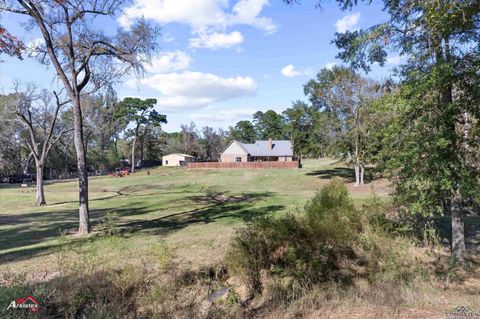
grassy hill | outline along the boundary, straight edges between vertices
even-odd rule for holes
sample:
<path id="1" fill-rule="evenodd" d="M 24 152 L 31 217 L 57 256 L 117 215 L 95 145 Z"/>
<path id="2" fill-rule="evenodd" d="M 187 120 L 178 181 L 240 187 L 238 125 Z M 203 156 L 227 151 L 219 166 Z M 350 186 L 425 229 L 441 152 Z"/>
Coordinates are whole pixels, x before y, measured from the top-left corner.
<path id="1" fill-rule="evenodd" d="M 374 193 L 388 200 L 390 189 L 386 180 L 379 179 L 357 188 L 352 183 L 353 171 L 332 159 L 304 161 L 302 169 L 238 170 L 210 170 L 161 167 L 142 171 L 122 179 L 106 176 L 90 178 L 90 204 L 93 233 L 86 237 L 78 237 L 77 182 L 72 180 L 47 183 L 46 189 L 47 207 L 34 207 L 35 188 L 22 188 L 18 185 L 0 185 L 0 274 L 0 286 L 11 287 L 0 291 L 0 301 L 9 302 L 16 288 L 38 294 L 45 300 L 47 295 L 56 291 L 55 304 L 59 313 L 68 313 L 70 307 L 75 313 L 82 304 L 95 303 L 98 298 L 103 298 L 103 306 L 108 307 L 110 300 L 132 288 L 135 293 L 121 296 L 126 309 L 137 309 L 138 305 L 129 303 L 144 295 L 159 303 L 159 318 L 190 309 L 201 307 L 214 291 L 223 291 L 224 258 L 235 232 L 247 222 L 258 216 L 284 216 L 287 212 L 301 208 L 320 189 L 336 176 L 344 180 L 355 204 L 362 203 Z M 441 271 L 433 284 L 427 281 L 419 286 L 378 286 L 360 281 L 350 288 L 331 294 L 320 286 L 306 295 L 306 304 L 298 303 L 300 313 L 312 313 L 320 300 L 329 300 L 332 316 L 328 315 L 328 307 L 311 317 L 321 316 L 336 318 L 335 313 L 341 313 L 343 317 L 384 318 L 396 315 L 412 318 L 435 318 L 454 304 L 478 307 L 478 279 L 473 278 L 466 284 L 443 291 L 440 287 L 453 281 L 455 272 L 420 249 L 416 249 L 407 255 L 424 260 L 419 273 Z M 236 306 L 238 317 L 243 317 L 238 301 L 226 301 L 224 311 Z M 42 294 L 37 282 L 44 282 L 50 290 Z M 282 307 L 277 308 L 276 318 L 284 316 Z M 109 232 L 119 232 L 122 236 L 105 236 Z M 391 305 L 384 302 L 398 296 Z M 114 306 L 111 313 L 118 313 L 118 306 Z M 255 313 L 255 303 L 248 308 Z M 163 279 L 158 279 L 156 274 L 163 274 Z"/>
<path id="2" fill-rule="evenodd" d="M 306 160 L 302 169 L 260 170 L 206 170 L 162 167 L 150 170 L 149 176 L 146 170 L 125 178 L 114 178 L 107 176 L 90 178 L 90 207 L 94 233 L 98 232 L 102 218 L 109 212 L 116 212 L 115 223 L 128 235 L 126 241 L 131 241 L 131 249 L 162 239 L 174 251 L 177 257 L 194 266 L 211 263 L 220 259 L 231 235 L 237 226 L 257 216 L 268 214 L 280 214 L 299 207 L 330 179 L 336 177 L 343 178 L 351 184 L 352 171 L 333 160 Z M 46 189 L 47 207 L 33 207 L 35 191 L 34 187 L 22 188 L 18 185 L 0 185 L 0 267 L 33 269 L 42 272 L 51 265 L 44 260 L 61 244 L 78 239 L 74 235 L 77 225 L 77 182 L 72 180 L 47 183 Z M 385 180 L 361 187 L 348 186 L 355 198 L 366 198 L 374 188 L 380 195 L 387 195 Z"/>

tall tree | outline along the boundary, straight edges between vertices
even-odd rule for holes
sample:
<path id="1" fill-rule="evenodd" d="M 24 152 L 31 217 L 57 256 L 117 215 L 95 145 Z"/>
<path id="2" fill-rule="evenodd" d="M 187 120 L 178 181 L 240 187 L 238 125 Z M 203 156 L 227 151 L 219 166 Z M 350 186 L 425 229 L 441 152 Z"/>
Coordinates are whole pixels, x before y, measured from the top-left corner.
<path id="1" fill-rule="evenodd" d="M 255 128 L 251 122 L 247 120 L 244 120 L 237 122 L 234 127 L 230 127 L 229 130 L 229 139 L 230 141 L 235 140 L 245 143 L 254 143 L 257 137 L 257 132 L 256 134 Z"/>
<path id="2" fill-rule="evenodd" d="M 202 158 L 205 157 L 205 151 L 200 142 L 200 135 L 198 131 L 194 122 L 192 122 L 188 125 L 184 124 L 181 125 L 181 131 L 180 133 L 182 138 L 183 148 L 183 152 L 189 155 Z"/>
<path id="3" fill-rule="evenodd" d="M 320 71 L 315 79 L 310 80 L 305 86 L 305 91 L 309 96 L 312 101 L 325 111 L 331 111 L 335 113 L 336 117 L 340 122 L 345 139 L 342 144 L 345 146 L 345 154 L 351 154 L 355 175 L 355 186 L 364 185 L 364 174 L 366 162 L 364 154 L 365 144 L 364 142 L 366 130 L 368 123 L 368 106 L 371 101 L 378 97 L 379 87 L 375 82 L 364 78 L 354 72 L 348 68 L 335 66 L 334 68 L 330 69 L 325 68 Z"/>
<path id="4" fill-rule="evenodd" d="M 257 111 L 253 116 L 253 123 L 259 139 L 265 140 L 270 138 L 275 139 L 283 139 L 287 138 L 285 127 L 285 123 L 284 119 L 282 115 L 272 110 L 265 111 L 267 112 Z"/>
<path id="5" fill-rule="evenodd" d="M 313 128 L 313 124 L 312 113 L 308 104 L 302 101 L 295 101 L 291 108 L 286 109 L 283 113 L 286 123 L 286 128 L 289 132 L 289 136 L 293 144 L 294 153 L 298 156 L 306 155 L 310 155 L 311 151 L 310 147 L 311 147 L 310 143 L 318 144 L 318 142 L 312 140 Z"/>
<path id="6" fill-rule="evenodd" d="M 22 166 L 25 166 L 25 159 L 29 154 L 24 154 L 23 149 L 21 146 L 22 142 L 20 133 L 24 127 L 16 119 L 15 112 L 12 111 L 11 107 L 14 94 L 7 95 L 0 95 L 0 175 L 6 176 L 22 174 Z"/>
<path id="7" fill-rule="evenodd" d="M 99 23 L 100 19 L 110 18 L 114 20 L 121 12 L 124 1 L 120 0 L 76 0 L 68 1 L 10 0 L 3 2 L 0 6 L 0 12 L 4 11 L 22 15 L 30 18 L 27 29 L 38 29 L 42 35 L 44 43 L 36 48 L 36 57 L 40 62 L 53 65 L 56 74 L 63 85 L 65 91 L 73 106 L 74 132 L 74 142 L 77 158 L 77 164 L 79 179 L 79 234 L 85 234 L 90 232 L 88 197 L 88 177 L 82 115 L 81 96 L 89 93 L 85 88 L 90 87 L 90 92 L 117 78 L 128 69 L 140 69 L 144 61 L 155 47 L 155 31 L 141 19 L 128 30 L 119 30 L 115 36 L 106 35 Z"/>
<path id="8" fill-rule="evenodd" d="M 397 1 L 383 0 L 388 17 L 386 21 L 365 29 L 337 34 L 335 43 L 341 50 L 338 57 L 348 62 L 355 68 L 369 70 L 372 63 L 384 64 L 390 51 L 397 52 L 409 58 L 400 66 L 403 84 L 402 93 L 406 103 L 401 123 L 406 141 L 398 144 L 406 151 L 398 153 L 399 182 L 397 190 L 404 198 L 408 198 L 412 210 L 425 214 L 444 212 L 451 216 L 452 234 L 451 242 L 452 256 L 463 264 L 465 252 L 464 217 L 468 202 L 475 198 L 479 189 L 478 148 L 477 140 L 473 137 L 478 128 L 480 108 L 478 89 L 479 80 L 478 69 L 480 62 L 480 5 L 479 1 L 441 0 L 405 0 Z M 358 0 L 336 0 L 345 10 L 357 4 Z M 415 146 L 409 150 L 406 146 Z"/>
<path id="9" fill-rule="evenodd" d="M 202 142 L 204 149 L 205 154 L 204 158 L 209 161 L 218 161 L 220 154 L 226 146 L 226 134 L 221 128 L 217 131 L 211 127 L 207 126 L 202 128 L 202 133 L 203 137 Z"/>
<path id="10" fill-rule="evenodd" d="M 165 149 L 164 153 L 167 154 L 176 153 L 180 153 L 185 152 L 184 145 L 181 132 L 175 132 L 171 133 L 164 133 L 163 140 L 164 138 Z"/>
<path id="11" fill-rule="evenodd" d="M 164 155 L 166 146 L 165 133 L 160 126 L 145 125 L 145 126 L 141 132 L 140 139 L 140 159 L 143 167 L 145 160 L 150 161 L 157 161 L 161 160 L 162 155 Z"/>
<path id="12" fill-rule="evenodd" d="M 132 131 L 133 138 L 131 152 L 131 169 L 132 173 L 135 173 L 136 155 L 136 148 L 137 140 L 140 134 L 140 129 L 147 127 L 145 126 L 157 127 L 167 122 L 166 115 L 159 114 L 154 108 L 157 103 L 157 99 L 147 99 L 143 100 L 138 98 L 127 97 L 120 102 L 117 117 L 124 117 L 129 123 L 133 123 L 134 127 Z"/>
<path id="13" fill-rule="evenodd" d="M 112 88 L 108 89 L 91 96 L 85 97 L 82 100 L 84 109 L 85 143 L 88 148 L 87 159 L 88 165 L 103 172 L 108 169 L 118 166 L 120 160 L 116 146 L 121 132 L 124 131 L 128 123 L 126 118 L 117 116 L 119 105 L 117 98 L 116 93 Z"/>
<path id="14" fill-rule="evenodd" d="M 28 132 L 28 138 L 25 138 L 25 142 L 35 162 L 36 172 L 36 201 L 35 206 L 41 206 L 46 205 L 44 190 L 44 170 L 48 154 L 52 148 L 69 129 L 61 128 L 58 124 L 60 110 L 66 103 L 61 102 L 56 92 L 52 93 L 55 97 L 55 107 L 51 102 L 53 97 L 48 91 L 44 90 L 38 95 L 36 91 L 36 87 L 32 85 L 28 85 L 25 90 L 19 91 L 17 87 L 17 92 L 13 95 L 12 104 L 15 113 L 19 120 L 26 128 Z"/>

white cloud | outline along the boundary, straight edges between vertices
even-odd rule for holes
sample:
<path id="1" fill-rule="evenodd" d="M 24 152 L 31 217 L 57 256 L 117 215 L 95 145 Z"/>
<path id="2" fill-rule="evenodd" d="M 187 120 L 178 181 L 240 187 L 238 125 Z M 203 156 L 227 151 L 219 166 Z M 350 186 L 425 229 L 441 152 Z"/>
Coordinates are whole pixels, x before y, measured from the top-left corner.
<path id="1" fill-rule="evenodd" d="M 163 36 L 163 40 L 168 43 L 174 41 L 175 39 L 176 38 L 172 35 L 174 34 L 169 33 L 165 33 Z"/>
<path id="2" fill-rule="evenodd" d="M 395 65 L 399 65 L 402 61 L 403 59 L 400 55 L 396 55 L 394 56 L 389 56 L 386 61 L 387 64 Z"/>
<path id="3" fill-rule="evenodd" d="M 287 77 L 294 77 L 300 75 L 300 72 L 296 71 L 294 66 L 290 64 L 290 65 L 285 66 L 281 71 L 282 75 L 286 76 Z"/>
<path id="4" fill-rule="evenodd" d="M 251 77 L 235 77 L 225 78 L 209 73 L 185 71 L 180 73 L 177 72 L 164 74 L 156 74 L 137 80 L 131 80 L 126 83 L 127 87 L 140 86 L 145 86 L 155 90 L 163 95 L 157 99 L 160 109 L 183 109 L 200 108 L 208 106 L 213 103 L 224 101 L 236 98 L 255 95 L 257 84 Z"/>
<path id="5" fill-rule="evenodd" d="M 329 62 L 325 64 L 325 68 L 330 70 L 337 65 L 336 64 L 335 62 Z"/>
<path id="6" fill-rule="evenodd" d="M 41 50 L 42 46 L 44 46 L 45 43 L 43 38 L 37 38 L 27 43 L 25 50 L 28 55 L 32 57 L 34 57 L 38 55 L 40 53 L 37 51 Z"/>
<path id="7" fill-rule="evenodd" d="M 232 25 L 237 24 L 241 24 L 250 25 L 255 27 L 268 33 L 273 33 L 277 30 L 276 26 L 270 18 L 259 16 L 264 6 L 268 5 L 268 0 L 239 0 L 233 8 L 233 14 L 228 22 Z"/>
<path id="8" fill-rule="evenodd" d="M 298 70 L 291 64 L 288 65 L 281 69 L 281 74 L 285 76 L 290 78 L 303 75 L 309 75 L 311 74 L 311 70 L 309 69 Z"/>
<path id="9" fill-rule="evenodd" d="M 176 50 L 178 51 L 164 52 L 159 55 L 154 56 L 148 64 L 145 64 L 145 70 L 150 73 L 165 73 L 188 69 L 187 68 L 190 66 L 191 61 L 191 57 L 183 51 Z"/>
<path id="10" fill-rule="evenodd" d="M 123 14 L 119 19 L 119 23 L 124 27 L 129 27 L 135 19 L 142 17 L 156 21 L 162 24 L 172 23 L 174 22 L 190 25 L 194 38 L 190 40 L 195 43 L 203 35 L 208 38 L 212 35 L 221 34 L 227 35 L 226 30 L 230 27 L 237 25 L 248 25 L 268 33 L 272 33 L 276 31 L 277 27 L 270 18 L 262 16 L 261 12 L 266 5 L 268 5 L 268 0 L 238 0 L 232 8 L 227 0 L 135 0 L 133 5 L 125 9 Z M 237 32 L 232 36 L 233 32 L 229 34 L 231 42 L 236 44 L 240 43 Z M 231 39 L 235 35 L 235 42 Z"/>
<path id="11" fill-rule="evenodd" d="M 195 0 L 135 0 L 132 6 L 125 9 L 123 14 L 119 19 L 119 23 L 123 26 L 128 27 L 136 19 L 143 17 L 154 20 L 160 23 L 165 24 L 175 22 L 188 24 L 194 29 L 218 25 L 222 25 L 226 23 L 226 19 L 224 10 L 228 3 L 224 0 L 205 0 L 201 1 Z"/>
<path id="12" fill-rule="evenodd" d="M 341 19 L 337 20 L 335 24 L 336 28 L 337 33 L 345 33 L 346 31 L 350 31 L 355 29 L 359 21 L 360 15 L 360 13 L 355 13 L 347 15 Z"/>
<path id="13" fill-rule="evenodd" d="M 213 113 L 211 109 L 209 112 L 199 113 L 190 114 L 190 118 L 195 121 L 216 122 L 230 122 L 237 121 L 243 119 L 249 118 L 258 110 L 251 108 L 240 108 L 242 109 L 215 110 Z"/>
<path id="14" fill-rule="evenodd" d="M 230 48 L 243 42 L 244 39 L 241 33 L 236 31 L 229 33 L 221 33 L 217 32 L 208 34 L 204 33 L 199 34 L 196 38 L 190 38 L 190 47 L 195 48 L 208 48 L 212 49 L 225 48 Z"/>

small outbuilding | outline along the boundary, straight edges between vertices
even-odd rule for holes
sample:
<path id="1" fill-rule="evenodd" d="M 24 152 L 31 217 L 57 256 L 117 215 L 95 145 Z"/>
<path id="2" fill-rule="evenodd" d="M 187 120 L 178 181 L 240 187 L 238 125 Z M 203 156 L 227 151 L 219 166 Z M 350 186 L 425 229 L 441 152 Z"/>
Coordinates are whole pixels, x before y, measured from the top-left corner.
<path id="1" fill-rule="evenodd" d="M 166 155 L 162 157 L 162 165 L 165 166 L 186 166 L 188 162 L 189 163 L 191 162 L 195 162 L 195 157 L 190 155 L 178 153 L 174 153 L 172 154 Z"/>

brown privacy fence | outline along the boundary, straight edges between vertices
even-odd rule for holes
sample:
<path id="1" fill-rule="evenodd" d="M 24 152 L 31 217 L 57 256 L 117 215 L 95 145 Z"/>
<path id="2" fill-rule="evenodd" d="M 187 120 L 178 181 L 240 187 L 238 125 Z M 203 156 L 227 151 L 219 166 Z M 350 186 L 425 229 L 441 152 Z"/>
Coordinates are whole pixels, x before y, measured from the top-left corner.
<path id="1" fill-rule="evenodd" d="M 286 168 L 299 168 L 299 161 L 264 161 L 262 162 L 193 162 L 187 164 L 187 168 L 194 168 L 217 169 L 236 169 L 240 168 L 259 169 L 268 169 L 273 168 L 277 169 Z"/>

